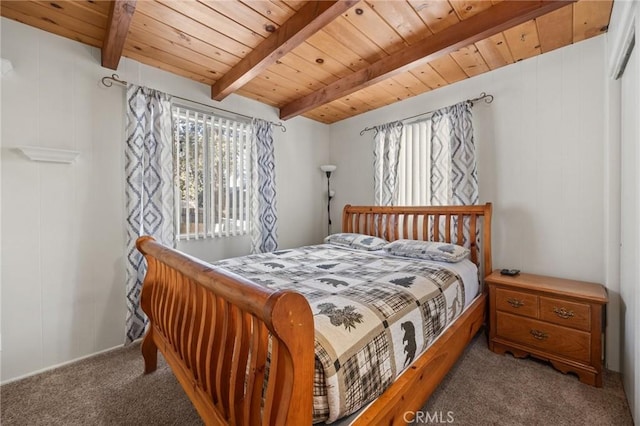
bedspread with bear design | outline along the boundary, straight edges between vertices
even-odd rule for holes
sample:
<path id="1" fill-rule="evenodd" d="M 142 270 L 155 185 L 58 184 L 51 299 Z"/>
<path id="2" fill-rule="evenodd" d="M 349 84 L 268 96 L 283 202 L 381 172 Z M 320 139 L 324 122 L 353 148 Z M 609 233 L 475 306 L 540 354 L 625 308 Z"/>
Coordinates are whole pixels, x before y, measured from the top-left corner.
<path id="1" fill-rule="evenodd" d="M 221 267 L 269 288 L 294 290 L 305 296 L 311 307 L 315 322 L 315 337 L 314 422 L 332 422 L 356 411 L 383 393 L 399 374 L 462 312 L 465 305 L 465 291 L 460 275 L 440 263 L 345 248 L 336 245 L 322 244 L 268 253 L 251 255 L 214 262 L 214 266 Z"/>

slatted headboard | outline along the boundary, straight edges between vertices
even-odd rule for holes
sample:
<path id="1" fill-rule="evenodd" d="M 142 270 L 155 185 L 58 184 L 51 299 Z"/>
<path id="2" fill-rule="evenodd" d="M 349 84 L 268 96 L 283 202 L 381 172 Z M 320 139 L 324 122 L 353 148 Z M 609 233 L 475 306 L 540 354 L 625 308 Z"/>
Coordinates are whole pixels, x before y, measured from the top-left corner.
<path id="1" fill-rule="evenodd" d="M 342 231 L 365 234 L 379 237 L 391 241 L 406 239 L 429 241 L 439 241 L 461 245 L 469 249 L 471 259 L 481 270 L 481 278 L 492 271 L 491 246 L 491 222 L 492 206 L 490 202 L 483 205 L 459 206 L 417 206 L 413 207 L 401 206 L 353 206 L 348 204 L 343 208 Z"/>

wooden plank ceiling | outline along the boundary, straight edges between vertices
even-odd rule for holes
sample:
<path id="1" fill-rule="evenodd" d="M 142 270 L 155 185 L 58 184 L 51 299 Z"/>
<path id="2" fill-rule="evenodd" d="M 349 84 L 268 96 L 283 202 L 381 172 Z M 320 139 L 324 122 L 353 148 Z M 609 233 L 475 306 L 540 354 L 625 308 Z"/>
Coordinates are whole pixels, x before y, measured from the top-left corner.
<path id="1" fill-rule="evenodd" d="M 546 1 L 458 0 L 360 0 L 318 1 L 290 0 L 83 0 L 15 1 L 1 0 L 0 8 L 2 16 L 102 49 L 102 66 L 116 70 L 121 55 L 212 86 L 212 98 L 220 100 L 232 92 L 279 108 L 284 119 L 300 115 L 325 123 L 332 123 L 386 105 L 601 34 L 607 30 L 613 0 Z"/>

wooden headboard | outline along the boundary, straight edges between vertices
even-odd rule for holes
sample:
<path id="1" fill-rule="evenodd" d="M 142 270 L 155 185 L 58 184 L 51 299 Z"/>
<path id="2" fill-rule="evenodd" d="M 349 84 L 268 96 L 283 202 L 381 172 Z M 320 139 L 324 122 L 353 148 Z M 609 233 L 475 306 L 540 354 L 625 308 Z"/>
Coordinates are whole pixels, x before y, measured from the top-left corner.
<path id="1" fill-rule="evenodd" d="M 489 274 L 492 270 L 491 245 L 491 222 L 492 206 L 490 202 L 483 205 L 459 206 L 353 206 L 348 204 L 343 208 L 342 231 L 376 236 L 391 241 L 406 239 L 429 241 L 440 241 L 460 245 L 469 249 L 471 260 L 481 269 L 481 277 Z"/>

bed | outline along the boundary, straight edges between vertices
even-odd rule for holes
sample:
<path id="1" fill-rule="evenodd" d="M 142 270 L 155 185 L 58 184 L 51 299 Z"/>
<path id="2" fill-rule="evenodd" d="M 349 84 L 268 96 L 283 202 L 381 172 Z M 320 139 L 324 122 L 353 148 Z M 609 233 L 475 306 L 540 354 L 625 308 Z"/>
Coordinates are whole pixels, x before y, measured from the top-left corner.
<path id="1" fill-rule="evenodd" d="M 319 264 L 317 259 L 336 260 L 322 257 L 335 252 L 350 263 L 359 264 L 346 248 L 321 245 L 301 248 L 302 254 L 288 250 L 273 254 L 280 257 L 276 263 L 259 255 L 241 260 L 227 260 L 212 265 L 158 244 L 151 237 L 141 237 L 136 245 L 146 258 L 148 266 L 141 297 L 142 308 L 150 319 L 150 326 L 142 344 L 146 374 L 156 370 L 159 348 L 206 424 L 312 424 L 315 402 L 317 415 L 318 360 L 317 342 L 322 334 L 321 324 L 315 328 L 319 317 L 330 323 L 335 319 L 326 312 L 336 307 L 308 295 L 313 283 L 297 290 L 289 284 L 267 286 L 255 273 L 257 265 L 298 270 L 294 260 L 309 256 L 323 270 L 328 264 Z M 344 206 L 342 232 L 363 234 L 399 243 L 403 240 L 441 241 L 466 246 L 479 277 L 491 271 L 491 206 L 398 207 Z M 392 382 L 384 384 L 384 392 L 347 419 L 353 424 L 403 424 L 411 420 L 455 362 L 484 321 L 486 297 L 483 290 L 464 308 L 456 306 L 457 318 L 441 332 L 424 352 L 413 350 L 412 356 L 401 359 L 391 356 L 403 369 Z M 333 276 L 310 277 L 306 284 L 317 281 L 334 288 L 343 287 Z M 376 260 L 372 251 L 364 256 L 370 268 L 360 274 L 366 277 Z M 353 327 L 340 322 L 338 328 L 351 332 Z M 323 419 L 333 421 L 339 415 L 334 413 Z M 407 341 L 400 337 L 400 346 L 407 347 Z M 350 406 L 346 415 L 355 410 Z"/>

